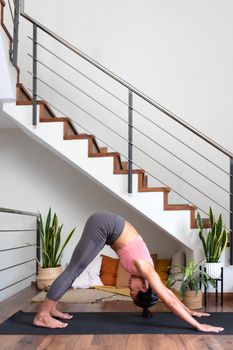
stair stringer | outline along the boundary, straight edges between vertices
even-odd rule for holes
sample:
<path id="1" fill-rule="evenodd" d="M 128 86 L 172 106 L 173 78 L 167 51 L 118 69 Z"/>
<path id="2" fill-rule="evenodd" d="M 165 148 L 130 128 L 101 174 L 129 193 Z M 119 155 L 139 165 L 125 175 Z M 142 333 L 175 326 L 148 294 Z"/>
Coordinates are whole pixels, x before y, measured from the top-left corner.
<path id="1" fill-rule="evenodd" d="M 82 172 L 103 187 L 135 209 L 148 219 L 174 238 L 192 250 L 194 246 L 196 250 L 200 245 L 200 241 L 196 230 L 190 228 L 190 210 L 184 210 L 164 211 L 164 196 L 163 192 L 138 192 L 138 175 L 133 173 L 133 194 L 128 194 L 127 190 L 128 182 L 127 175 L 121 174 L 114 175 L 113 170 L 113 157 L 88 157 L 88 139 L 74 140 L 64 140 L 63 135 L 63 123 L 59 122 L 47 123 L 39 123 L 36 127 L 32 125 L 32 105 L 17 105 L 14 103 L 5 103 L 2 108 L 9 116 L 26 134 L 41 144 L 46 147 Z M 38 116 L 40 106 L 38 104 Z"/>

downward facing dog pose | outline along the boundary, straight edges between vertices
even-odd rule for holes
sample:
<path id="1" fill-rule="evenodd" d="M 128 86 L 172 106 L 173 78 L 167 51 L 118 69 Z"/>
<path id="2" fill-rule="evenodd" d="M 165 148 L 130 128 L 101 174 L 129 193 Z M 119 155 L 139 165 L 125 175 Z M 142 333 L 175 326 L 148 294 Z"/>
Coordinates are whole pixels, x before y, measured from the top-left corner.
<path id="1" fill-rule="evenodd" d="M 99 212 L 90 216 L 85 225 L 83 233 L 73 253 L 69 264 L 53 283 L 48 292 L 33 322 L 34 326 L 39 326 L 51 328 L 65 328 L 69 323 L 58 321 L 55 317 L 67 320 L 73 317 L 71 314 L 61 312 L 55 307 L 58 301 L 69 288 L 75 280 L 98 254 L 106 244 L 111 246 L 119 257 L 121 265 L 131 274 L 129 282 L 130 294 L 135 304 L 143 308 L 143 315 L 150 315 L 148 308 L 156 303 L 159 297 L 171 311 L 179 317 L 200 331 L 213 332 L 218 332 L 223 330 L 223 328 L 200 323 L 191 316 L 209 316 L 209 314 L 190 310 L 162 283 L 160 278 L 154 268 L 153 262 L 146 245 L 142 238 L 133 226 L 121 217 L 111 212 Z"/>

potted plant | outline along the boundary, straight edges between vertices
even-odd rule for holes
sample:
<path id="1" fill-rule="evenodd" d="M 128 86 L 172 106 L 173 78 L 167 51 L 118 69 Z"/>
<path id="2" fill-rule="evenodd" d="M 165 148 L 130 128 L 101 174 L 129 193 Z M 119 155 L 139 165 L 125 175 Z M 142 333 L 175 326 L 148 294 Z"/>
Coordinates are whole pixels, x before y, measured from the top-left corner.
<path id="1" fill-rule="evenodd" d="M 226 231 L 223 226 L 222 219 L 221 213 L 216 221 L 211 206 L 209 210 L 210 230 L 206 234 L 204 233 L 203 222 L 200 214 L 198 211 L 197 218 L 197 224 L 199 231 L 199 236 L 202 242 L 204 250 L 206 261 L 205 265 L 207 273 L 212 277 L 216 279 L 220 277 L 221 273 L 221 265 L 220 258 L 227 244 L 228 238 Z"/>
<path id="2" fill-rule="evenodd" d="M 55 212 L 52 219 L 51 209 L 50 207 L 44 225 L 42 217 L 40 213 L 39 220 L 39 228 L 41 243 L 42 267 L 39 261 L 39 266 L 37 278 L 37 287 L 41 290 L 48 290 L 52 283 L 62 271 L 62 268 L 60 263 L 63 251 L 66 246 L 70 240 L 75 230 L 75 228 L 71 230 L 62 244 L 61 243 L 61 232 L 63 227 L 63 223 L 60 227 L 58 223 L 58 218 Z"/>
<path id="3" fill-rule="evenodd" d="M 214 288 L 217 282 L 209 276 L 201 267 L 202 261 L 197 263 L 192 259 L 186 267 L 180 265 L 176 265 L 170 266 L 175 268 L 176 272 L 170 274 L 167 281 L 167 285 L 171 288 L 177 281 L 181 282 L 179 293 L 185 305 L 191 309 L 200 309 L 202 306 L 202 294 L 201 285 L 203 284 L 207 286 L 207 284 L 209 281 Z"/>

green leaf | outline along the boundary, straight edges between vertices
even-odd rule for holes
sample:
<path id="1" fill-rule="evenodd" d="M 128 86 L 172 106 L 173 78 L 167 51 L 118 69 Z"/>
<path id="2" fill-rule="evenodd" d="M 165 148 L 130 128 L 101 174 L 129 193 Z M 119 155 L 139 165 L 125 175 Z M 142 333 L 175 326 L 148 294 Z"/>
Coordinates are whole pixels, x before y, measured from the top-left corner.
<path id="1" fill-rule="evenodd" d="M 208 256 L 207 245 L 204 237 L 202 231 L 199 231 L 199 237 L 201 240 L 203 245 L 204 251 L 206 258 L 206 260 Z"/>
<path id="2" fill-rule="evenodd" d="M 200 214 L 198 211 L 197 216 L 197 225 L 200 231 L 203 231 L 203 222 Z"/>
<path id="3" fill-rule="evenodd" d="M 74 228 L 68 235 L 62 246 L 59 254 L 58 255 L 58 256 L 56 260 L 56 264 L 58 264 L 59 263 L 64 249 L 71 238 L 76 228 Z"/>
<path id="4" fill-rule="evenodd" d="M 213 227 L 215 221 L 213 212 L 211 207 L 210 205 L 209 212 L 209 216 L 211 227 Z"/>
<path id="5" fill-rule="evenodd" d="M 217 238 L 219 238 L 222 233 L 223 224 L 222 221 L 222 216 L 220 213 L 217 223 L 216 232 Z"/>
<path id="6" fill-rule="evenodd" d="M 216 225 L 215 222 L 212 228 L 209 233 L 210 240 L 209 241 L 209 255 L 208 262 L 212 262 L 213 260 L 212 261 L 214 254 L 214 243 L 216 235 Z"/>
<path id="7" fill-rule="evenodd" d="M 50 206 L 49 211 L 47 217 L 45 229 L 45 232 L 48 232 L 50 226 L 51 218 L 51 208 Z"/>
<path id="8" fill-rule="evenodd" d="M 59 228 L 58 226 L 57 232 L 55 245 L 54 250 L 54 260 L 56 263 L 57 257 L 57 255 L 59 250 L 61 239 L 61 233 L 63 226 L 62 224 Z"/>

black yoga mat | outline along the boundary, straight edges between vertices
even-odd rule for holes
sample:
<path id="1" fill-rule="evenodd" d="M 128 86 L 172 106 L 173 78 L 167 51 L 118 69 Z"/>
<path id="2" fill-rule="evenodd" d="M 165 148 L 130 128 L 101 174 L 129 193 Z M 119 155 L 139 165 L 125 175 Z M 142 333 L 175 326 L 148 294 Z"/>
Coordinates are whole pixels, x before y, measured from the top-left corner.
<path id="1" fill-rule="evenodd" d="M 0 325 L 0 334 L 48 335 L 52 334 L 56 335 L 60 334 L 64 335 L 75 334 L 203 334 L 185 322 L 181 320 L 175 315 L 169 312 L 158 312 L 154 313 L 152 318 L 143 318 L 140 313 L 130 312 L 125 313 L 117 312 L 83 312 L 73 313 L 74 317 L 66 322 L 70 323 L 66 328 L 58 329 L 50 329 L 42 327 L 36 327 L 31 323 L 36 313 L 31 313 L 19 311 Z M 206 323 L 215 326 L 220 326 L 225 328 L 223 332 L 209 334 L 233 334 L 233 312 L 221 312 L 217 313 L 213 313 L 208 317 L 197 318 L 202 323 Z"/>

